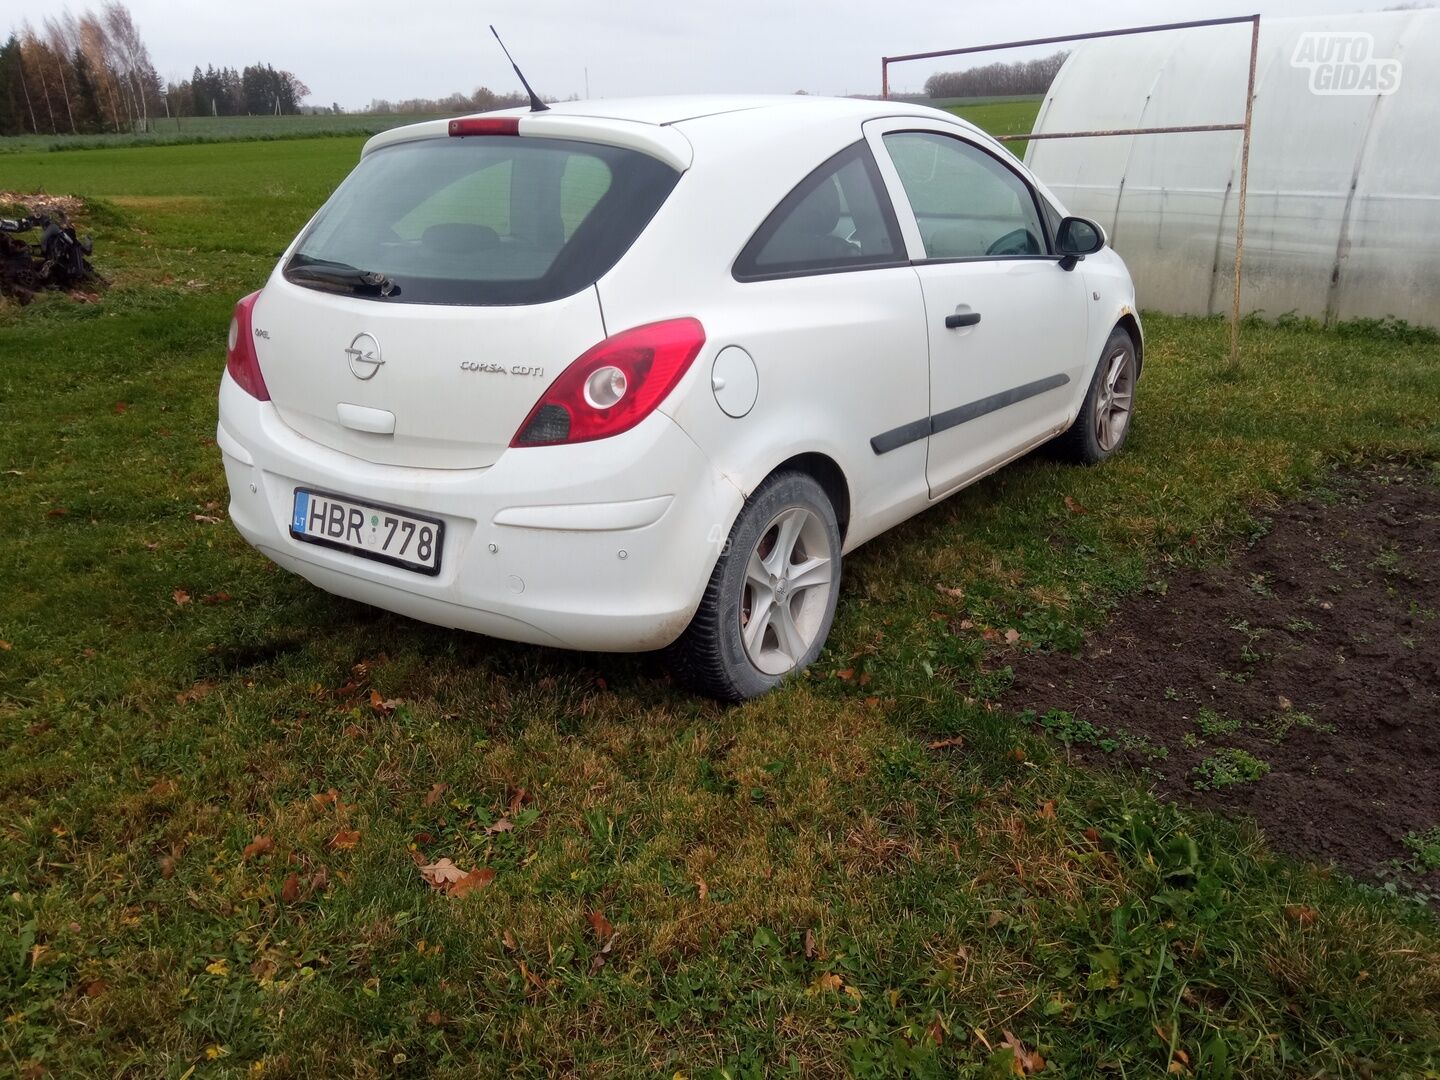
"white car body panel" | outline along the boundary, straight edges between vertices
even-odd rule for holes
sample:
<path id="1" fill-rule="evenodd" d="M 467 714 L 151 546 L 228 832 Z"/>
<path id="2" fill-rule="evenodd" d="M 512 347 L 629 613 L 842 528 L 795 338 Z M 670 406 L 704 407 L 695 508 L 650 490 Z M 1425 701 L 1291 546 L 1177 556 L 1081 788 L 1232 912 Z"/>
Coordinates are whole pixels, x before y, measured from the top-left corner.
<path id="1" fill-rule="evenodd" d="M 423 620 L 511 639 L 590 650 L 633 651 L 666 646 L 688 625 L 744 499 L 782 463 L 806 455 L 832 463 L 844 483 L 846 552 L 1066 428 L 1078 413 L 1105 340 L 1121 319 L 1135 317 L 1133 286 L 1118 255 L 1107 248 L 1065 271 L 1055 258 L 925 264 L 919 231 L 879 136 L 895 126 L 941 131 L 998 149 L 972 125 L 924 106 L 844 99 L 701 98 L 558 104 L 540 115 L 516 110 L 521 132 L 617 145 L 652 155 L 684 175 L 616 264 L 590 287 L 551 303 L 506 308 L 381 303 L 294 286 L 276 269 L 254 309 L 259 360 L 274 401 L 254 400 L 228 376 L 221 382 L 219 435 L 238 531 L 268 557 L 330 591 Z M 737 281 L 730 268 L 761 222 L 822 161 L 867 136 L 898 221 L 909 265 Z M 707 337 L 700 354 L 658 408 L 630 432 L 572 445 L 510 448 L 510 438 L 545 388 L 583 351 L 621 330 L 687 315 L 701 320 Z M 298 541 L 287 533 L 293 489 L 300 484 L 441 517 L 447 526 L 441 571 L 432 578 Z M 955 427 L 878 452 L 871 438 L 1057 374 L 1064 384 Z M 752 358 L 759 383 L 753 406 L 733 416 L 720 407 L 711 369 L 718 352 L 733 345 Z M 347 369 L 343 351 L 362 330 L 381 343 L 385 364 L 377 378 L 358 379 Z M 445 120 L 377 134 L 363 153 L 409 140 L 447 138 Z M 466 379 L 471 341 L 478 361 L 544 373 Z M 942 318 L 967 304 L 985 316 L 976 327 L 946 331 Z M 1065 208 L 1016 166 L 1062 214 Z"/>

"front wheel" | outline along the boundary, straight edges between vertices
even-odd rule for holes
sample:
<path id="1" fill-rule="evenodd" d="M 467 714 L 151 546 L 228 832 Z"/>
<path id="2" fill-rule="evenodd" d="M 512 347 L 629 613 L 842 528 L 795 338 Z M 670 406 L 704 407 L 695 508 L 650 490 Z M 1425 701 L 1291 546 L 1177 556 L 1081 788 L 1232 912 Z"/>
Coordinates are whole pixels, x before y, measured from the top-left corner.
<path id="1" fill-rule="evenodd" d="M 1105 460 L 1119 450 L 1128 437 L 1133 412 L 1138 366 L 1134 341 L 1123 328 L 1116 327 L 1108 339 L 1079 414 L 1070 428 L 1055 440 L 1054 448 L 1062 458 L 1084 464 L 1096 464 Z"/>
<path id="2" fill-rule="evenodd" d="M 750 496 L 736 521 L 692 623 L 670 650 L 670 665 L 678 679 L 696 691 L 728 701 L 738 701 L 763 694 L 804 669 L 819 655 L 833 622 L 840 580 L 841 542 L 833 508 L 823 489 L 811 476 L 796 472 L 779 472 L 768 479 Z"/>

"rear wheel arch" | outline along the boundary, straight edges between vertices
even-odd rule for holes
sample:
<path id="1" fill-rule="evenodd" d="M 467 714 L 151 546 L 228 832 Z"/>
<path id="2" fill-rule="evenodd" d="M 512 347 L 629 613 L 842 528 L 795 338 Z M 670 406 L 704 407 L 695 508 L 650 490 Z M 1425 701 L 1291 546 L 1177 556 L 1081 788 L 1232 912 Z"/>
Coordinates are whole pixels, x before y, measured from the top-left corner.
<path id="1" fill-rule="evenodd" d="M 842 541 L 847 536 L 851 505 L 849 484 L 842 469 L 834 459 L 820 452 L 806 452 L 789 458 L 774 467 L 752 487 L 752 491 L 774 475 L 786 471 L 803 472 L 820 484 L 832 506 Z"/>

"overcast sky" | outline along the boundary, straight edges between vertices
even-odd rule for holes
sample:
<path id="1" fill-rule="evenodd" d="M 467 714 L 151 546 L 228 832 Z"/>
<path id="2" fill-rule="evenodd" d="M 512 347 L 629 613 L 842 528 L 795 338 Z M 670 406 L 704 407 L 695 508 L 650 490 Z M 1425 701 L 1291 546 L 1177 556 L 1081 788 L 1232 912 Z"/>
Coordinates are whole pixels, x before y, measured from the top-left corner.
<path id="1" fill-rule="evenodd" d="M 439 97 L 484 85 L 501 92 L 519 88 L 485 25 L 494 22 L 537 91 L 551 97 L 585 96 L 602 97 L 691 92 L 877 93 L 880 56 L 1151 23 L 1259 12 L 1265 17 L 1380 9 L 1397 0 L 1266 0 L 1258 5 L 1217 0 L 1113 0 L 1102 6 L 1063 0 L 1020 0 L 984 5 L 953 0 L 835 0 L 805 3 L 753 0 L 695 3 L 630 0 L 500 0 L 488 4 L 447 0 L 127 0 L 162 78 L 185 79 L 196 64 L 236 67 L 262 61 L 294 72 L 313 89 L 309 103 L 361 108 L 374 98 Z M 964 64 L 924 61 L 896 68 L 892 76 L 895 90 L 920 89 L 928 75 Z M 0 0 L 0 26 L 60 9 L 55 0 Z M 1214 31 L 1217 47 L 1244 42 L 1245 28 Z M 71 11 L 83 10 L 87 0 L 70 0 Z M 983 59 L 1022 56 L 1008 52 Z"/>

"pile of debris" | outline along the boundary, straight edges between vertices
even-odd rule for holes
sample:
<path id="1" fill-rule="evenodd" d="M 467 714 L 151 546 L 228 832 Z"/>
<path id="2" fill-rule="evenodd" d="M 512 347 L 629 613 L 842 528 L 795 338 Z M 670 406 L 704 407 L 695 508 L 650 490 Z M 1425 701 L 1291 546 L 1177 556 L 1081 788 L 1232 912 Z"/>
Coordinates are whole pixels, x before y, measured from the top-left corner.
<path id="1" fill-rule="evenodd" d="M 28 303 L 37 291 L 48 288 L 69 291 L 105 284 L 88 259 L 94 245 L 89 235 L 78 237 L 70 215 L 84 207 L 78 198 L 60 196 L 16 196 L 0 191 L 0 204 L 16 204 L 24 211 L 20 216 L 13 218 L 0 217 L 0 295 L 10 296 L 22 304 Z"/>

